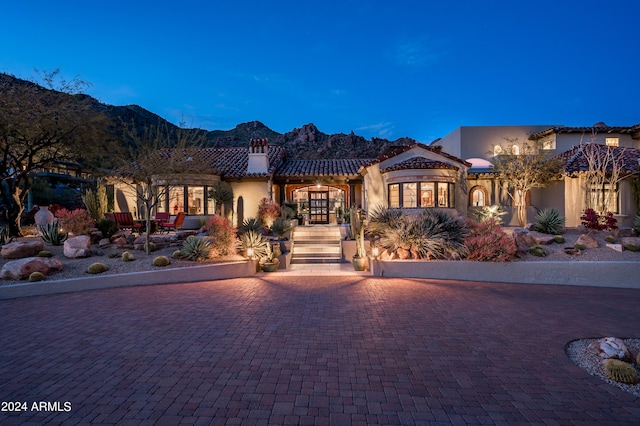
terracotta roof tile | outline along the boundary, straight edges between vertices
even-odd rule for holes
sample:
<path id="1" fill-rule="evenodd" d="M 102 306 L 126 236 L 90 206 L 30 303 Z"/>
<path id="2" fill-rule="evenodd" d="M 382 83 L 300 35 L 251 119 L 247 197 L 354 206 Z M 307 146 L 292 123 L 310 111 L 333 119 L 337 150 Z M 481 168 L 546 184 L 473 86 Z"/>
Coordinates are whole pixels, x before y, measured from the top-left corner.
<path id="1" fill-rule="evenodd" d="M 349 176 L 358 175 L 358 171 L 361 166 L 371 161 L 371 159 L 326 159 L 322 160 L 285 160 L 275 172 L 275 176 L 288 177 L 319 176 L 337 176 L 335 175 Z"/>
<path id="2" fill-rule="evenodd" d="M 413 144 L 402 146 L 395 146 L 391 147 L 381 155 L 375 159 L 371 160 L 369 163 L 362 165 L 365 167 L 375 164 L 379 163 L 388 159 L 394 157 L 415 147 L 419 147 L 435 153 L 449 159 L 464 165 L 471 168 L 471 164 L 459 158 L 445 152 L 438 148 L 433 147 L 425 145 L 421 143 L 413 143 Z"/>
<path id="3" fill-rule="evenodd" d="M 623 166 L 621 171 L 628 173 L 638 172 L 640 156 L 640 150 L 634 148 L 624 147 L 614 147 L 598 144 L 583 144 L 575 147 L 558 155 L 562 162 L 565 174 L 573 174 L 588 171 L 589 167 L 587 159 L 584 153 L 584 149 L 595 149 L 600 156 L 604 157 L 608 150 L 616 157 L 622 156 L 623 160 Z"/>
<path id="4" fill-rule="evenodd" d="M 458 170 L 459 168 L 451 164 L 440 161 L 428 159 L 424 157 L 417 156 L 408 159 L 401 162 L 385 168 L 380 171 L 384 173 L 397 170 L 416 169 L 443 169 Z"/>

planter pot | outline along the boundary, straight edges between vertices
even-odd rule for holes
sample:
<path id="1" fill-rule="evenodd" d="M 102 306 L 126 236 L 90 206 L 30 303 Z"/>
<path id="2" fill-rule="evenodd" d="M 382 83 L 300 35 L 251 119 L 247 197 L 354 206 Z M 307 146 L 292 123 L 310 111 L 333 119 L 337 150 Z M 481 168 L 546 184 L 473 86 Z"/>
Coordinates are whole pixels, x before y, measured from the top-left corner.
<path id="1" fill-rule="evenodd" d="M 367 259 L 366 257 L 358 258 L 354 257 L 352 260 L 352 263 L 355 271 L 365 271 L 367 266 Z"/>
<path id="2" fill-rule="evenodd" d="M 264 272 L 274 272 L 278 270 L 279 266 L 279 262 L 266 262 L 262 264 L 261 263 L 261 267 Z"/>

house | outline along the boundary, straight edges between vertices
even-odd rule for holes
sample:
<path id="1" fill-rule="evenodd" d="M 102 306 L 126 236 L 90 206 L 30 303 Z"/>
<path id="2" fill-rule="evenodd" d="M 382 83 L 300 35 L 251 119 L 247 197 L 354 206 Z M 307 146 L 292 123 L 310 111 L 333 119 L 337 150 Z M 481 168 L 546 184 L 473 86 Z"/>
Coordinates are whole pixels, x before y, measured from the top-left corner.
<path id="1" fill-rule="evenodd" d="M 557 208 L 567 219 L 566 225 L 571 227 L 579 225 L 581 213 L 589 204 L 593 205 L 603 198 L 606 192 L 611 192 L 609 210 L 613 212 L 621 226 L 630 226 L 638 212 L 632 182 L 638 171 L 640 155 L 640 124 L 632 126 L 611 127 L 603 123 L 597 123 L 590 127 L 572 127 L 556 125 L 498 126 L 478 126 L 460 127 L 448 135 L 433 142 L 444 151 L 464 159 L 472 164 L 468 172 L 469 206 L 500 205 L 505 206 L 508 213 L 504 221 L 510 225 L 518 225 L 512 207 L 513 203 L 504 186 L 492 168 L 492 160 L 506 148 L 517 155 L 526 144 L 533 145 L 538 142 L 541 149 L 548 150 L 550 156 L 557 156 L 562 159 L 562 175 L 555 181 L 543 188 L 533 189 L 526 197 L 528 223 L 533 221 L 538 210 L 546 208 Z M 587 190 L 586 173 L 589 169 L 585 156 L 584 146 L 594 146 L 601 156 L 607 153 L 612 154 L 622 162 L 621 179 L 612 191 L 608 188 L 591 188 Z"/>
<path id="2" fill-rule="evenodd" d="M 506 145 L 514 154 L 520 152 L 527 143 L 540 142 L 543 149 L 563 160 L 563 174 L 547 187 L 534 189 L 525 198 L 528 208 L 528 220 L 532 221 L 538 210 L 548 207 L 557 208 L 567 219 L 567 226 L 576 226 L 589 197 L 596 201 L 602 196 L 596 188 L 587 192 L 584 175 L 586 170 L 583 147 L 586 139 L 604 152 L 609 148 L 624 158 L 622 178 L 613 191 L 615 195 L 610 205 L 621 225 L 628 226 L 637 212 L 631 180 L 638 169 L 640 154 L 640 125 L 625 127 L 610 127 L 600 122 L 592 127 L 571 127 L 552 125 L 460 127 L 450 134 L 427 145 L 419 143 L 390 147 L 376 159 L 340 159 L 304 160 L 288 157 L 283 147 L 270 145 L 265 138 L 252 139 L 247 148 L 205 148 L 200 152 L 207 166 L 207 173 L 177 176 L 172 181 L 162 182 L 169 188 L 156 210 L 173 213 L 185 212 L 191 215 L 213 215 L 213 202 L 208 193 L 209 187 L 220 181 L 228 182 L 233 190 L 233 201 L 225 209 L 236 226 L 249 217 L 256 217 L 260 200 L 265 197 L 282 204 L 286 201 L 296 201 L 308 224 L 336 223 L 336 214 L 341 208 L 355 206 L 370 210 L 379 206 L 418 211 L 425 208 L 445 209 L 456 215 L 467 215 L 469 208 L 492 205 L 503 205 L 509 213 L 505 222 L 511 226 L 517 223 L 506 188 L 492 168 L 492 161 Z M 125 193 L 124 188 L 115 188 L 116 211 L 141 211 L 134 196 Z"/>

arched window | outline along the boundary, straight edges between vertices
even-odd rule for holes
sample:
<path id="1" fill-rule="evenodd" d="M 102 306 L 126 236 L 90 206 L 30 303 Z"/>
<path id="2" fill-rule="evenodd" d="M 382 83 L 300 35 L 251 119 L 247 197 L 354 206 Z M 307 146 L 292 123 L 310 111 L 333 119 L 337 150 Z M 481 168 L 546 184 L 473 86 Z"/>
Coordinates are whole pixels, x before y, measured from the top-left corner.
<path id="1" fill-rule="evenodd" d="M 476 186 L 471 189 L 469 198 L 469 202 L 471 206 L 486 206 L 488 201 L 488 194 L 485 188 L 481 186 Z"/>
<path id="2" fill-rule="evenodd" d="M 493 149 L 493 155 L 496 156 L 500 155 L 502 152 L 502 147 L 499 145 L 495 145 Z"/>
<path id="3" fill-rule="evenodd" d="M 515 155 L 520 155 L 520 147 L 517 145 L 513 145 L 512 148 L 512 154 Z"/>

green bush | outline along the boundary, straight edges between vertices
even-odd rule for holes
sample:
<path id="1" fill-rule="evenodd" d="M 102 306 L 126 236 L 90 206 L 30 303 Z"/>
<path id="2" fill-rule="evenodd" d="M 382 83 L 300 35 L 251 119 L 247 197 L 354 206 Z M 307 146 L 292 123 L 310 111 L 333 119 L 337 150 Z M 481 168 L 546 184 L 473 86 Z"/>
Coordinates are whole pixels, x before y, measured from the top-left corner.
<path id="1" fill-rule="evenodd" d="M 565 222 L 565 218 L 561 216 L 558 210 L 554 208 L 548 208 L 538 212 L 535 221 L 534 230 L 542 233 L 554 235 L 559 235 L 563 233 Z"/>
<path id="2" fill-rule="evenodd" d="M 38 225 L 38 230 L 40 231 L 43 241 L 47 243 L 52 245 L 57 246 L 61 245 L 68 237 L 68 233 L 60 231 L 60 227 L 57 221 L 50 224 Z"/>
<path id="3" fill-rule="evenodd" d="M 87 273 L 92 274 L 99 274 L 104 272 L 108 270 L 107 266 L 105 264 L 97 262 L 98 263 L 92 263 L 87 269 Z"/>
<path id="4" fill-rule="evenodd" d="M 40 257 L 49 258 L 53 256 L 53 255 L 50 251 L 46 250 L 43 250 L 39 252 L 37 256 Z"/>
<path id="5" fill-rule="evenodd" d="M 110 238 L 118 231 L 118 227 L 115 221 L 111 219 L 107 218 L 102 218 L 97 221 L 96 226 L 98 230 L 102 233 L 103 238 Z"/>
<path id="6" fill-rule="evenodd" d="M 205 239 L 193 236 L 189 236 L 184 242 L 182 246 L 181 250 L 184 256 L 184 259 L 194 261 L 202 260 L 210 258 L 211 253 L 211 243 Z"/>
<path id="7" fill-rule="evenodd" d="M 38 271 L 34 271 L 36 272 L 33 272 L 29 275 L 28 280 L 30 282 L 36 282 L 41 281 L 45 279 L 45 275 L 42 273 Z"/>
<path id="8" fill-rule="evenodd" d="M 632 385 L 638 383 L 638 377 L 636 369 L 632 365 L 617 359 L 608 359 L 604 361 L 605 371 L 607 377 L 614 381 L 621 383 L 628 384 Z"/>
<path id="9" fill-rule="evenodd" d="M 159 256 L 153 259 L 153 266 L 162 267 L 168 266 L 170 263 L 169 259 L 165 256 Z"/>

